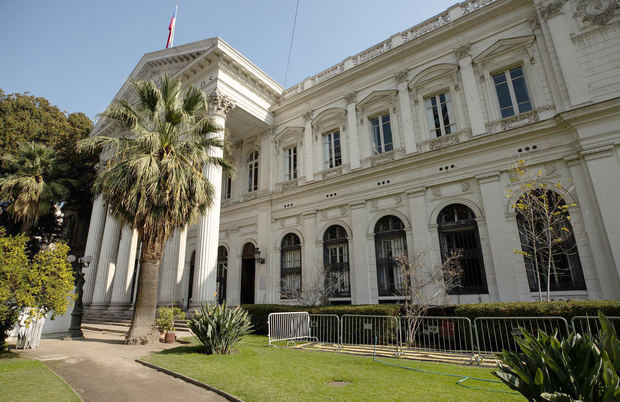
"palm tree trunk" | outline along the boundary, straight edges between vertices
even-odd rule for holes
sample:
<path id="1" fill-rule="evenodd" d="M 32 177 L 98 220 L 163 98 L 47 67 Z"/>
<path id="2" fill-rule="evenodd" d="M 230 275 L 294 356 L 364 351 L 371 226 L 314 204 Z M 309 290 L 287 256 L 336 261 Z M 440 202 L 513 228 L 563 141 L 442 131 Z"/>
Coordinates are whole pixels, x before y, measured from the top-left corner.
<path id="1" fill-rule="evenodd" d="M 159 333 L 155 326 L 157 304 L 159 273 L 159 268 L 163 244 L 157 241 L 151 242 L 147 239 L 143 237 L 143 249 L 140 264 L 140 273 L 138 279 L 137 293 L 132 322 L 129 331 L 125 340 L 125 344 L 133 344 L 137 343 L 144 344 L 157 341 L 159 338 Z"/>

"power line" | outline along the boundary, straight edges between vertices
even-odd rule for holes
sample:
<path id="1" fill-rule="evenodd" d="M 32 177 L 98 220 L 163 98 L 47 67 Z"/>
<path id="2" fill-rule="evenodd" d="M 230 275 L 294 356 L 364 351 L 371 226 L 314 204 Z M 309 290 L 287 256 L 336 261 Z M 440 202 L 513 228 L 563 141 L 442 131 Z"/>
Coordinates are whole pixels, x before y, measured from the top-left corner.
<path id="1" fill-rule="evenodd" d="M 299 5 L 300 0 L 297 0 L 295 13 L 293 27 L 291 35 L 287 64 L 285 75 L 284 86 L 285 89 L 286 87 L 288 74 L 290 63 L 291 56 L 292 52 L 292 48 L 295 30 L 298 11 Z"/>

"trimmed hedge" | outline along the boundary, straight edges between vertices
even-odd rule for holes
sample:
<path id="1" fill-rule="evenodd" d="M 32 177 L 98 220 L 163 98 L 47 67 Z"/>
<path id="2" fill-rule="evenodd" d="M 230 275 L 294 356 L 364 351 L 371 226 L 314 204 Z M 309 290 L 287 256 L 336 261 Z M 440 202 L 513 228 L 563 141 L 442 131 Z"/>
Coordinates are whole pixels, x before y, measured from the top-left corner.
<path id="1" fill-rule="evenodd" d="M 426 315 L 467 317 L 472 320 L 477 317 L 528 316 L 560 316 L 569 320 L 575 316 L 587 315 L 596 316 L 599 310 L 608 316 L 620 316 L 620 300 L 609 301 L 605 300 L 592 300 L 584 301 L 566 300 L 568 301 L 534 302 L 511 302 L 471 304 L 436 306 L 429 309 Z M 311 307 L 284 305 L 254 304 L 250 305 L 242 305 L 249 313 L 256 334 L 267 334 L 267 318 L 270 313 L 279 312 L 285 312 L 306 311 L 312 314 L 335 314 L 339 316 L 346 314 L 369 315 L 389 315 L 396 316 L 404 314 L 402 306 L 397 304 L 356 305 L 342 305 Z"/>

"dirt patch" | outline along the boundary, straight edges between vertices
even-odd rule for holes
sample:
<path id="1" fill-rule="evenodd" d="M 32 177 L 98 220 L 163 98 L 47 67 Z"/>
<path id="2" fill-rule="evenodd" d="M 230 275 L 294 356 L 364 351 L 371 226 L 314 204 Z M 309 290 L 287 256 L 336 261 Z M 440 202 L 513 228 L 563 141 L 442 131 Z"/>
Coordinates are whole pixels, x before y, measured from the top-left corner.
<path id="1" fill-rule="evenodd" d="M 326 384 L 328 385 L 336 387 L 343 387 L 351 384 L 351 382 L 339 380 L 335 380 L 328 383 Z"/>

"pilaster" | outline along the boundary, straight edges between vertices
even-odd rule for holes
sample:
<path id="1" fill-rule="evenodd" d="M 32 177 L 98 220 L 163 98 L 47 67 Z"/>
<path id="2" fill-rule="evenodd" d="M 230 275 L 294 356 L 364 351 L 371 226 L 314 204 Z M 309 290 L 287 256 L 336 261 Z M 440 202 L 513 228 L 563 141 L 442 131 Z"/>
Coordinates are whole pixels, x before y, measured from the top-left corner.
<path id="1" fill-rule="evenodd" d="M 471 53 L 470 54 L 471 44 L 465 44 L 454 50 L 458 61 L 465 98 L 465 102 L 467 106 L 468 115 L 473 136 L 484 134 L 486 131 L 484 118 L 482 112 L 482 105 L 476 82 L 475 74 L 473 69 Z"/>
<path id="2" fill-rule="evenodd" d="M 308 112 L 303 115 L 304 120 L 303 155 L 304 161 L 303 159 L 304 174 L 307 182 L 314 180 L 314 166 L 313 149 L 312 126 L 312 112 Z"/>
<path id="3" fill-rule="evenodd" d="M 376 278 L 370 278 L 369 269 L 369 262 L 367 242 L 367 227 L 368 219 L 364 201 L 359 203 L 349 204 L 351 216 L 352 230 L 352 240 L 349 245 L 350 249 L 350 271 L 352 287 L 352 304 L 371 304 L 373 298 L 371 294 L 371 283 L 376 283 Z"/>
<path id="4" fill-rule="evenodd" d="M 403 126 L 403 135 L 405 150 L 406 154 L 414 153 L 417 151 L 416 144 L 416 138 L 413 126 L 412 108 L 409 91 L 407 77 L 407 71 L 402 71 L 396 76 L 397 82 L 398 96 L 400 108 L 400 113 Z"/>
<path id="5" fill-rule="evenodd" d="M 357 122 L 355 102 L 356 96 L 354 92 L 345 97 L 347 104 L 346 108 L 347 110 L 347 127 L 349 151 L 349 161 L 352 170 L 360 167 L 360 146 Z"/>

